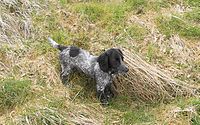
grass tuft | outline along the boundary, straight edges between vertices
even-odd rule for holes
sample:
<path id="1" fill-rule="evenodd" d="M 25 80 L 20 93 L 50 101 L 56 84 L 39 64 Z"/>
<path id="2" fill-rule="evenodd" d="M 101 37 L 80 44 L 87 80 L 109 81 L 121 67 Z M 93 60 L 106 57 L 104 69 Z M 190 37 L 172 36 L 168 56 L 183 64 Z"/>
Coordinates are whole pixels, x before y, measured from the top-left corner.
<path id="1" fill-rule="evenodd" d="M 16 120 L 14 124 L 24 124 L 39 125 L 39 124 L 42 125 L 63 125 L 68 124 L 67 119 L 66 121 L 66 117 L 63 116 L 63 113 L 62 113 L 56 109 L 52 108 L 40 108 L 38 109 L 31 109 L 26 111 L 26 113 L 25 113 L 18 118 L 18 120 Z"/>
<path id="2" fill-rule="evenodd" d="M 11 110 L 17 106 L 22 104 L 28 100 L 30 99 L 31 92 L 30 90 L 31 82 L 27 80 L 21 80 L 7 79 L 9 80 L 0 81 L 2 82 L 0 86 L 0 111 L 3 112 Z"/>

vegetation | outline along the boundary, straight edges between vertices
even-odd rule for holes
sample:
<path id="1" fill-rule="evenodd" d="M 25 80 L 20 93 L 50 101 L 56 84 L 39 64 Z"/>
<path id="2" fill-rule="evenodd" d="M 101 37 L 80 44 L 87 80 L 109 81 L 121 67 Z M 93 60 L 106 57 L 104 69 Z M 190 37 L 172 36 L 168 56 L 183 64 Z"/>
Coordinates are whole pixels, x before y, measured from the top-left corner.
<path id="1" fill-rule="evenodd" d="M 30 81 L 25 80 L 23 81 L 16 80 L 12 79 L 8 79 L 10 80 L 1 81 L 0 96 L 0 111 L 3 112 L 9 111 L 16 107 L 17 105 L 21 105 L 30 99 L 31 94 L 32 96 L 30 89 Z"/>
<path id="2" fill-rule="evenodd" d="M 175 0 L 171 1 L 163 0 L 144 0 L 106 1 L 92 0 L 87 2 L 68 0 L 38 1 L 34 0 L 23 2 L 16 0 L 11 1 L 1 1 L 0 32 L 0 119 L 0 124 L 63 124 L 124 124 L 189 124 L 196 125 L 200 124 L 200 101 L 198 97 L 180 97 L 167 100 L 158 97 L 163 97 L 163 93 L 155 95 L 157 91 L 159 92 L 167 88 L 169 84 L 161 83 L 165 85 L 164 88 L 157 89 L 158 85 L 158 78 L 164 79 L 169 82 L 175 78 L 180 81 L 196 88 L 200 87 L 200 50 L 199 46 L 200 34 L 200 25 L 199 0 Z M 83 74 L 79 73 L 75 73 L 70 76 L 70 82 L 68 86 L 62 85 L 59 75 L 60 69 L 58 58 L 58 51 L 50 46 L 47 41 L 48 35 L 60 44 L 75 45 L 88 50 L 93 54 L 98 55 L 106 49 L 112 47 L 118 47 L 125 48 L 134 54 L 129 55 L 131 57 L 136 54 L 139 57 L 131 60 L 141 59 L 148 63 L 150 67 L 145 71 L 150 71 L 146 76 L 151 76 L 153 71 L 154 75 L 160 71 L 165 70 L 165 74 L 156 77 L 152 76 L 148 82 L 145 76 L 142 80 L 138 77 L 146 72 L 138 72 L 131 75 L 140 79 L 132 82 L 136 89 L 131 88 L 129 82 L 117 84 L 116 92 L 117 96 L 111 101 L 109 106 L 105 107 L 101 106 L 96 98 L 95 89 L 95 82 Z M 153 83 L 154 87 L 142 83 Z M 171 79 L 165 79 L 166 73 Z M 143 91 L 138 91 L 136 84 Z M 143 64 L 137 64 L 142 68 Z M 138 67 L 133 70 L 138 71 Z M 151 93 L 150 89 L 155 91 Z M 151 100 L 160 100 L 154 102 Z"/>

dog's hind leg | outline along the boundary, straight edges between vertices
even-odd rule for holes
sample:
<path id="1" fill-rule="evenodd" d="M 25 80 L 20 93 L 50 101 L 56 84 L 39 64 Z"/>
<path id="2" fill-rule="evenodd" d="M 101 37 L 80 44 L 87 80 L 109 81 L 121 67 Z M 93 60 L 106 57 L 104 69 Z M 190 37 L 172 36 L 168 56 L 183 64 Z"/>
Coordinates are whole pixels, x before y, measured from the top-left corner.
<path id="1" fill-rule="evenodd" d="M 62 69 L 60 76 L 63 84 L 66 85 L 68 84 L 69 80 L 69 74 L 71 73 L 72 69 L 70 66 L 64 66 L 62 63 L 61 65 L 61 71 Z"/>

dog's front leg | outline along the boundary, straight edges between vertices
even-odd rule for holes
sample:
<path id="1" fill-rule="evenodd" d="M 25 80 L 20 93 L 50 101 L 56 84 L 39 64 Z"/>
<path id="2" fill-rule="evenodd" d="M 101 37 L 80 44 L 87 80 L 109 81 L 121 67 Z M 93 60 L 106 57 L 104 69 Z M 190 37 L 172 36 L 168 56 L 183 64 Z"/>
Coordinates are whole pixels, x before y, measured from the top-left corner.
<path id="1" fill-rule="evenodd" d="M 105 95 L 109 101 L 114 97 L 114 94 L 111 87 L 112 83 L 108 83 L 110 84 L 107 84 L 104 90 Z"/>
<path id="2" fill-rule="evenodd" d="M 96 88 L 97 90 L 97 97 L 100 101 L 102 105 L 108 105 L 108 99 L 105 92 L 105 86 L 104 86 L 97 84 Z"/>

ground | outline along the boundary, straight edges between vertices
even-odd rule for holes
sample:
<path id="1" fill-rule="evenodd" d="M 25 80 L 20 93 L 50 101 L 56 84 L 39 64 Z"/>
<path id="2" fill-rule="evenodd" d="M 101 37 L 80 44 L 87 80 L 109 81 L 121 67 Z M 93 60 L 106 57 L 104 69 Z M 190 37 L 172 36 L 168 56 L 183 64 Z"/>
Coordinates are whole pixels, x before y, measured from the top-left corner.
<path id="1" fill-rule="evenodd" d="M 61 44 L 78 46 L 96 55 L 111 47 L 116 47 L 125 48 L 133 51 L 150 64 L 166 71 L 173 77 L 193 86 L 200 87 L 200 4 L 199 0 L 173 0 L 169 1 L 165 0 L 119 0 L 101 1 L 93 0 L 87 2 L 68 0 L 29 0 L 25 1 L 21 0 L 4 0 L 0 2 L 1 9 L 0 14 L 0 87 L 0 124 L 29 124 L 33 125 L 40 124 L 104 124 L 108 125 L 113 124 L 141 125 L 145 124 L 190 125 L 200 125 L 200 100 L 196 97 L 183 97 L 177 98 L 169 102 L 161 102 L 151 103 L 131 98 L 127 92 L 126 96 L 120 94 L 110 102 L 110 105 L 106 107 L 101 106 L 95 95 L 95 84 L 93 80 L 80 73 L 75 73 L 70 76 L 70 86 L 65 86 L 61 83 L 59 75 L 60 69 L 58 58 L 58 50 L 51 47 L 47 41 L 48 35 Z"/>

